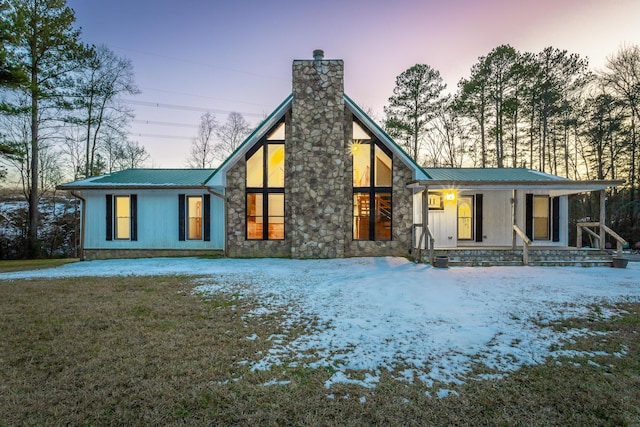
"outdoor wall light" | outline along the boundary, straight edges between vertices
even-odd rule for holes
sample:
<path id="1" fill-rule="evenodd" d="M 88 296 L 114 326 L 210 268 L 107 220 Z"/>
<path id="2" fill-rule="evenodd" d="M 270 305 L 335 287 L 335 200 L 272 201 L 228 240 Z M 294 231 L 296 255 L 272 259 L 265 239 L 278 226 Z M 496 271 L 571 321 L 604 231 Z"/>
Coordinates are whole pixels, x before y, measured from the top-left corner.
<path id="1" fill-rule="evenodd" d="M 445 196 L 445 200 L 448 201 L 454 201 L 456 197 L 455 198 L 455 193 L 452 191 L 448 191 Z"/>

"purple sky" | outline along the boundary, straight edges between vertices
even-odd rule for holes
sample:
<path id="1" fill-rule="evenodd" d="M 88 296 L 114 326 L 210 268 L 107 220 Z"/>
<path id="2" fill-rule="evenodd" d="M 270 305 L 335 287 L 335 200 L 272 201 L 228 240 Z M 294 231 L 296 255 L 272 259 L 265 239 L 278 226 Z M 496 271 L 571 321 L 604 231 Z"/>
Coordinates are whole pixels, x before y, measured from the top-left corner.
<path id="1" fill-rule="evenodd" d="M 186 108 L 163 108 L 135 105 L 136 119 L 131 128 L 131 138 L 144 145 L 151 156 L 153 167 L 185 167 L 192 138 L 196 136 L 202 108 L 211 110 L 220 121 L 225 121 L 229 111 L 239 111 L 252 125 L 271 112 L 291 91 L 291 64 L 294 59 L 311 59 L 313 49 L 324 49 L 326 59 L 343 59 L 345 63 L 345 92 L 363 108 L 370 109 L 380 118 L 399 74 L 416 63 L 425 63 L 440 71 L 450 91 L 454 91 L 458 80 L 469 75 L 470 68 L 478 58 L 501 44 L 509 44 L 518 50 L 537 52 L 550 45 L 589 58 L 592 70 L 601 68 L 607 55 L 615 53 L 622 44 L 640 44 L 640 0 L 371 0 L 327 1 L 287 0 L 231 0 L 226 2 L 198 0 L 108 0 L 66 0 L 74 10 L 85 42 L 106 45 L 118 54 L 133 60 L 137 82 L 143 93 L 131 100 Z"/>

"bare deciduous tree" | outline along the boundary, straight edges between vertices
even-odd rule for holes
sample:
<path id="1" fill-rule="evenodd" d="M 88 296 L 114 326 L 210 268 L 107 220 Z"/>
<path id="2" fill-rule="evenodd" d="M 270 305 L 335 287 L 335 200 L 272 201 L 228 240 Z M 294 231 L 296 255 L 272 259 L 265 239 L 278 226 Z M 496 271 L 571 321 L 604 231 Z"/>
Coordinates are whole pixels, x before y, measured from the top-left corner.
<path id="1" fill-rule="evenodd" d="M 117 150 L 117 157 L 115 164 L 118 170 L 143 167 L 145 162 L 149 159 L 149 155 L 144 147 L 137 142 L 126 140 Z"/>
<path id="2" fill-rule="evenodd" d="M 215 135 L 218 125 L 215 116 L 208 112 L 201 116 L 201 120 L 199 126 L 198 136 L 192 140 L 191 152 L 187 162 L 188 166 L 192 168 L 212 168 L 214 160 L 214 149 L 215 143 L 213 138 Z"/>
<path id="3" fill-rule="evenodd" d="M 235 151 L 251 132 L 251 128 L 249 124 L 240 113 L 234 112 L 229 114 L 226 122 L 216 128 L 216 135 L 218 139 L 218 143 L 215 145 L 214 154 L 214 158 L 217 160 L 222 161 Z"/>
<path id="4" fill-rule="evenodd" d="M 84 176 L 88 177 L 101 173 L 95 168 L 96 156 L 106 140 L 118 135 L 121 143 L 126 142 L 126 134 L 114 130 L 125 129 L 132 116 L 132 110 L 121 103 L 119 98 L 123 95 L 134 95 L 140 92 L 134 81 L 133 67 L 131 61 L 117 56 L 105 46 L 102 45 L 91 49 L 88 57 L 84 62 L 77 84 L 76 113 L 74 117 L 69 118 L 70 121 L 83 127 L 85 131 L 85 145 Z"/>

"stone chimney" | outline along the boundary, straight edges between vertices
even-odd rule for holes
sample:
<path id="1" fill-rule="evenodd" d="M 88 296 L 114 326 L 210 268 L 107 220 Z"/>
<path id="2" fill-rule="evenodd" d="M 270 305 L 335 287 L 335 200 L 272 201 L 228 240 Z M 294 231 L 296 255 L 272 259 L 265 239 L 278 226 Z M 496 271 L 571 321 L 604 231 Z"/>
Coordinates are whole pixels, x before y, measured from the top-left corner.
<path id="1" fill-rule="evenodd" d="M 349 184 L 350 154 L 345 130 L 344 79 L 344 60 L 326 60 L 322 50 L 314 50 L 312 60 L 293 60 L 293 99 L 291 121 L 291 137 L 288 141 L 287 154 L 286 202 L 290 208 L 288 228 L 291 240 L 291 254 L 293 258 L 324 258 L 343 257 L 351 228 L 350 224 L 352 203 Z"/>

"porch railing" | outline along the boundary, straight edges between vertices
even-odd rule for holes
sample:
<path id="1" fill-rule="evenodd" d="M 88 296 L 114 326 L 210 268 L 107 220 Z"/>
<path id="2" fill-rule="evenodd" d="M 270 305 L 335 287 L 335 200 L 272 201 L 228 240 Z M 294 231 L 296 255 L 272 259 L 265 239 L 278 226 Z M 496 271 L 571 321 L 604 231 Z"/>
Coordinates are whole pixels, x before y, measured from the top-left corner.
<path id="1" fill-rule="evenodd" d="M 421 261 L 422 252 L 421 254 L 422 246 L 422 242 L 425 236 L 428 238 L 425 241 L 426 247 L 425 249 L 429 251 L 429 263 L 432 264 L 434 263 L 434 255 L 435 239 L 427 224 L 424 228 L 422 224 L 414 224 L 414 229 L 418 227 L 422 227 L 422 232 L 420 233 L 420 237 L 417 246 L 417 253 L 416 260 Z"/>
<path id="2" fill-rule="evenodd" d="M 625 240 L 611 229 L 607 226 L 598 222 L 578 222 L 577 225 L 577 232 L 576 247 L 582 247 L 582 239 L 583 231 L 590 235 L 591 237 L 595 238 L 598 248 L 602 248 L 604 246 L 601 241 L 601 236 L 596 233 L 588 227 L 599 227 L 607 234 L 608 234 L 616 240 L 617 244 L 616 253 L 618 257 L 622 256 L 622 252 L 623 246 L 627 244 L 626 240 Z"/>
<path id="3" fill-rule="evenodd" d="M 521 230 L 518 226 L 514 224 L 513 229 L 514 235 L 517 234 L 523 241 L 523 263 L 524 265 L 528 265 L 528 252 L 529 246 L 532 242 L 531 241 L 528 237 L 525 232 Z M 515 243 L 515 238 L 514 241 Z"/>

